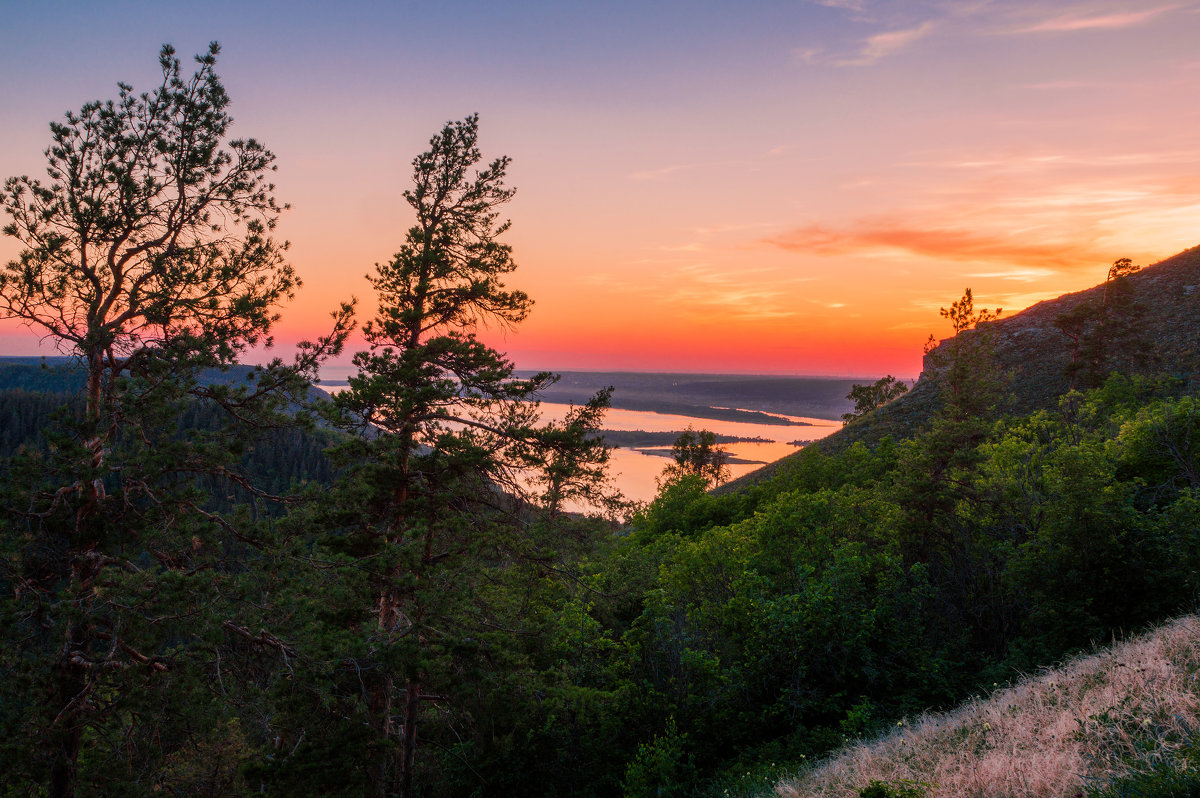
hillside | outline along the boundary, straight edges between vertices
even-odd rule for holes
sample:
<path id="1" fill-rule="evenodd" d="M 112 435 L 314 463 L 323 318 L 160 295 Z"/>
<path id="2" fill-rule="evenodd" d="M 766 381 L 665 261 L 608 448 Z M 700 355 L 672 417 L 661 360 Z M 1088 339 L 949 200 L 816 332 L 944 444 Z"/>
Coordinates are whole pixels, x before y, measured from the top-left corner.
<path id="1" fill-rule="evenodd" d="M 1200 247 L 1194 247 L 1124 278 L 1126 291 L 1118 320 L 1108 340 L 1099 370 L 1119 369 L 1127 373 L 1171 373 L 1193 383 L 1200 379 Z M 1104 282 L 1091 288 L 1040 302 L 1016 314 L 987 324 L 995 339 L 995 359 L 1006 380 L 1010 400 L 1004 410 L 1022 415 L 1055 405 L 1058 398 L 1071 387 L 1073 342 L 1055 323 L 1091 303 L 1098 303 L 1106 296 Z M 817 443 L 826 452 L 838 451 L 859 440 L 870 446 L 889 435 L 897 439 L 909 437 L 928 420 L 938 403 L 936 359 L 948 344 L 949 338 L 925 356 L 922 373 L 911 392 Z M 798 452 L 722 486 L 718 491 L 727 494 L 767 479 L 803 453 Z M 1077 377 L 1076 386 L 1085 387 L 1086 381 Z"/>
<path id="2" fill-rule="evenodd" d="M 0 356 L 0 390 L 20 390 L 32 392 L 58 394 L 72 394 L 82 392 L 85 382 L 85 371 L 74 358 L 63 356 Z M 255 367 L 247 365 L 234 365 L 225 370 L 213 368 L 204 369 L 198 374 L 201 385 L 235 385 L 250 382 L 254 377 Z M 311 400 L 329 399 L 329 394 L 317 386 L 310 386 L 308 394 Z"/>
<path id="3" fill-rule="evenodd" d="M 8 467 L 8 460 L 24 446 L 44 450 L 48 444 L 44 432 L 55 427 L 57 415 L 65 407 L 78 416 L 82 414 L 85 372 L 73 359 L 65 357 L 0 357 L 0 470 Z M 327 429 L 284 428 L 243 431 L 241 466 L 260 488 L 271 494 L 283 495 L 296 485 L 311 481 L 327 484 L 333 479 L 333 469 L 324 452 L 336 436 Z M 212 405 L 194 401 L 177 420 L 179 430 L 213 430 L 220 426 L 225 414 Z M 233 385 L 253 380 L 254 367 L 238 365 L 225 371 L 206 369 L 199 374 L 203 385 Z M 233 506 L 232 498 L 245 499 L 239 489 L 231 488 L 220 494 L 226 498 L 214 498 L 210 506 L 226 508 Z M 308 390 L 310 400 L 328 399 L 328 394 L 313 385 Z"/>
<path id="4" fill-rule="evenodd" d="M 778 798 L 857 795 L 872 782 L 890 785 L 892 795 L 917 794 L 928 797 L 972 795 L 1033 798 L 1082 795 L 1084 789 L 1102 789 L 1109 783 L 1135 774 L 1147 782 L 1157 777 L 1159 791 L 1128 791 L 1128 795 L 1195 795 L 1182 788 L 1200 789 L 1200 780 L 1193 762 L 1200 742 L 1200 687 L 1195 676 L 1200 669 L 1200 618 L 1187 615 L 1140 637 L 1025 678 L 1013 686 L 971 701 L 950 712 L 923 715 L 897 723 L 892 731 L 876 739 L 853 743 L 813 768 L 777 785 L 771 793 Z M 1162 790 L 1164 780 L 1181 789 L 1178 793 Z M 899 792 L 905 784 L 916 793 Z"/>

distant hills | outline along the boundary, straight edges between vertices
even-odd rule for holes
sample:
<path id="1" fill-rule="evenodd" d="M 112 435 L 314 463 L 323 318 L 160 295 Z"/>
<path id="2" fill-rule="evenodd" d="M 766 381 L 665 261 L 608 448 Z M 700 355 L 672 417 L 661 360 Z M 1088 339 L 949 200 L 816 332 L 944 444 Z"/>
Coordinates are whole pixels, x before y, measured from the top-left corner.
<path id="1" fill-rule="evenodd" d="M 778 424 L 788 422 L 770 416 L 777 414 L 835 420 L 850 408 L 846 395 L 856 380 L 848 378 L 742 375 L 618 372 L 563 372 L 559 382 L 542 393 L 542 399 L 550 402 L 579 404 L 586 401 L 598 390 L 613 385 L 612 407 L 618 409 L 675 414 L 697 418 L 755 423 Z M 518 372 L 525 377 L 534 372 Z"/>
<path id="2" fill-rule="evenodd" d="M 1170 374 L 1194 384 L 1200 380 L 1200 247 L 1194 247 L 1126 277 L 1116 324 L 1105 330 L 1104 356 L 1097 369 L 1119 369 L 1125 373 Z M 995 337 L 995 358 L 1007 381 L 1008 411 L 1019 414 L 1056 406 L 1059 397 L 1071 388 L 1074 369 L 1077 387 L 1085 387 L 1084 379 L 1072 365 L 1079 357 L 1078 348 L 1063 328 L 1065 319 L 1105 300 L 1106 283 L 1041 302 L 986 326 Z M 909 437 L 928 421 L 939 402 L 934 363 L 948 341 L 943 341 L 925 357 L 921 377 L 907 394 L 815 444 L 826 452 L 840 450 L 859 440 L 871 445 L 888 435 L 898 439 Z M 767 479 L 782 465 L 801 455 L 796 453 L 718 488 L 722 494 Z"/>
<path id="3" fill-rule="evenodd" d="M 41 393 L 64 394 L 74 394 L 83 392 L 86 379 L 84 368 L 73 358 L 65 356 L 0 356 L 0 390 L 18 390 Z M 254 367 L 246 365 L 234 365 L 225 370 L 213 368 L 201 370 L 199 380 L 202 385 L 233 385 L 247 383 L 253 379 Z M 310 398 L 316 399 L 329 398 L 329 394 L 314 385 L 309 387 Z"/>

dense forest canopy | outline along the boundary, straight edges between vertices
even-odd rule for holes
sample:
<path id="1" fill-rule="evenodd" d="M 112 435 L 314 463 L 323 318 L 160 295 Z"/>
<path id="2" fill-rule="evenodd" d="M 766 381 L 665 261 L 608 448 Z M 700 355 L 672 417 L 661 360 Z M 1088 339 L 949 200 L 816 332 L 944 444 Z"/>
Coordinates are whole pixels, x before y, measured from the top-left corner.
<path id="1" fill-rule="evenodd" d="M 766 772 L 818 758 L 846 741 L 1052 662 L 1077 649 L 1193 607 L 1200 585 L 1200 426 L 1193 254 L 1140 272 L 1118 261 L 1097 290 L 1005 319 L 975 308 L 969 291 L 945 311 L 957 335 L 930 350 L 923 379 L 907 394 L 888 378 L 851 393 L 856 406 L 842 431 L 747 480 L 710 491 L 726 474 L 715 436 L 698 430 L 678 442 L 657 498 L 613 521 L 621 506 L 606 487 L 602 390 L 556 423 L 541 420 L 536 400 L 555 383 L 553 374 L 524 374 L 475 335 L 482 323 L 520 324 L 533 300 L 506 284 L 516 267 L 500 211 L 510 197 L 506 158 L 482 161 L 476 115 L 447 123 L 415 159 L 406 200 L 413 218 L 394 257 L 369 278 L 379 298 L 346 391 L 329 400 L 309 390 L 322 359 L 339 350 L 353 324 L 353 302 L 336 309 L 330 335 L 302 348 L 296 363 L 239 368 L 236 358 L 267 337 L 296 280 L 270 230 L 282 209 L 267 178 L 274 156 L 254 139 L 232 140 L 214 44 L 189 79 L 164 47 L 161 85 L 142 95 L 123 85 L 116 101 L 89 104 L 52 127 L 47 181 L 10 178 L 1 198 L 23 252 L 0 273 L 0 309 L 48 333 L 76 366 L 56 373 L 29 366 L 0 396 L 0 754 L 7 795 L 174 795 L 635 796 L 752 794 Z"/>

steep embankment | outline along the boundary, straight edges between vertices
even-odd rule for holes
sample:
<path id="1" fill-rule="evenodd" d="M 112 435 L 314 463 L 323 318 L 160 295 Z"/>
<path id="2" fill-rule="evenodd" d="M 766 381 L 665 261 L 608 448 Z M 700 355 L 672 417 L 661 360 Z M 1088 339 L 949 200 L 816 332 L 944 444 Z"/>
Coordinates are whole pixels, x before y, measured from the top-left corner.
<path id="1" fill-rule="evenodd" d="M 779 798 L 855 795 L 873 781 L 893 786 L 890 795 L 1023 797 L 1034 798 L 1081 795 L 1083 790 L 1136 774 L 1155 774 L 1158 780 L 1200 786 L 1193 759 L 1200 744 L 1200 618 L 1188 615 L 1138 638 L 1025 679 L 986 698 L 973 699 L 952 712 L 924 715 L 901 724 L 879 739 L 852 744 L 816 767 L 776 786 L 773 794 Z M 1194 795 L 1181 792 L 1131 791 L 1131 795 Z"/>
<path id="2" fill-rule="evenodd" d="M 1104 335 L 1104 362 L 1096 365 L 1134 373 L 1170 373 L 1192 381 L 1200 380 L 1200 247 L 1194 247 L 1122 279 L 1122 305 L 1107 328 L 1090 330 L 1093 336 Z M 1073 362 L 1078 366 L 1084 350 L 1062 329 L 1060 321 L 1080 312 L 1086 304 L 1095 307 L 1105 300 L 1106 285 L 1102 283 L 1092 288 L 1045 301 L 987 325 L 995 340 L 996 363 L 1005 377 L 1009 402 L 1004 410 L 1020 414 L 1054 406 L 1060 396 L 1071 387 Z M 825 451 L 838 451 L 860 440 L 870 445 L 889 435 L 898 439 L 909 437 L 929 420 L 938 403 L 938 390 L 932 365 L 947 341 L 925 357 L 923 373 L 911 392 L 816 444 Z M 804 452 L 799 452 L 721 486 L 717 492 L 728 493 L 767 479 Z"/>

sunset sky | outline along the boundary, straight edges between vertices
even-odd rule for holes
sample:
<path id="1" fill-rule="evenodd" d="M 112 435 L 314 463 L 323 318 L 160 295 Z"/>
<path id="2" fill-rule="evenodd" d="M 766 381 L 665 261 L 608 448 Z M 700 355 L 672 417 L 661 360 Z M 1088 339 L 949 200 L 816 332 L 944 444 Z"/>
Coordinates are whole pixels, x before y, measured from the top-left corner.
<path id="1" fill-rule="evenodd" d="M 916 376 L 925 338 L 949 332 L 937 312 L 971 286 L 979 305 L 1013 310 L 1098 283 L 1117 257 L 1150 264 L 1200 241 L 1200 2 L 977 0 L 812 0 L 725 2 L 445 0 L 441 2 L 77 2 L 0 0 L 0 177 L 43 174 L 49 122 L 90 100 L 115 97 L 117 80 L 148 90 L 158 78 L 157 49 L 168 41 L 186 58 L 220 40 L 219 72 L 231 96 L 236 135 L 262 139 L 278 155 L 277 197 L 293 205 L 279 225 L 305 286 L 277 328 L 279 347 L 318 333 L 337 301 L 353 294 L 373 310 L 364 275 L 395 252 L 411 219 L 400 194 L 410 181 L 410 162 L 443 123 L 478 111 L 484 155 L 511 155 L 510 181 L 519 191 L 507 210 L 518 268 L 509 281 L 536 299 L 534 313 L 518 330 L 484 336 L 525 368 Z M 0 354 L 46 353 L 33 332 L 0 321 Z M 0 260 L 16 256 L 18 244 L 0 239 Z"/>

